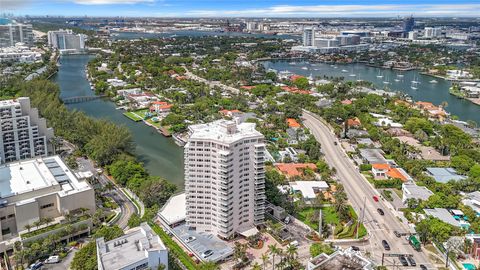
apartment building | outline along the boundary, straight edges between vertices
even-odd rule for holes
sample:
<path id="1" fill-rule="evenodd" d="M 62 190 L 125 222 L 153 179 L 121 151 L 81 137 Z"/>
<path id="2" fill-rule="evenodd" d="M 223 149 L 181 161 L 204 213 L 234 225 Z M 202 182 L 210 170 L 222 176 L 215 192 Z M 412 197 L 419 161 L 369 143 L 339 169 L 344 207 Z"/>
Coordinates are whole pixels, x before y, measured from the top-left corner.
<path id="1" fill-rule="evenodd" d="M 16 45 L 16 43 L 23 43 L 28 46 L 33 46 L 34 41 L 32 29 L 32 24 L 24 24 L 10 23 L 12 24 L 0 25 L 0 47 L 11 47 Z"/>
<path id="2" fill-rule="evenodd" d="M 76 51 L 85 49 L 85 42 L 86 36 L 82 34 L 76 34 L 70 29 L 65 30 L 61 29 L 57 31 L 49 31 L 47 35 L 48 41 L 49 46 L 61 50 L 76 50 Z"/>
<path id="3" fill-rule="evenodd" d="M 190 137 L 185 147 L 185 183 L 187 216 L 186 220 L 189 227 L 197 230 L 215 234 L 222 238 L 227 239 L 238 233 L 254 230 L 256 226 L 264 223 L 265 199 L 265 178 L 264 164 L 266 148 L 264 142 L 264 137 L 260 132 L 256 131 L 254 123 L 239 123 L 229 120 L 219 120 L 209 123 L 189 126 Z"/>
<path id="4" fill-rule="evenodd" d="M 50 156 L 52 157 L 38 158 L 19 161 L 6 164 L 0 166 L 0 252 L 5 251 L 8 247 L 8 243 L 12 244 L 10 240 L 16 238 L 20 232 L 25 230 L 27 224 L 31 225 L 42 218 L 51 218 L 55 220 L 54 222 L 61 222 L 63 216 L 66 214 L 82 208 L 88 209 L 92 215 L 95 211 L 95 196 L 93 188 L 84 180 L 78 180 L 73 173 L 64 163 L 59 156 Z"/>
<path id="5" fill-rule="evenodd" d="M 124 235 L 118 238 L 108 241 L 103 238 L 96 239 L 97 253 L 97 264 L 99 270 L 127 270 L 158 269 L 158 265 L 163 265 L 165 270 L 168 270 L 168 251 L 158 235 L 155 233 L 147 223 L 143 223 L 138 227 L 132 228 Z"/>
<path id="6" fill-rule="evenodd" d="M 34 157 L 47 156 L 52 150 L 49 141 L 53 136 L 53 129 L 47 127 L 45 119 L 39 117 L 38 110 L 30 107 L 30 99 L 27 97 L 22 97 L 17 99 L 0 101 L 0 164 Z"/>

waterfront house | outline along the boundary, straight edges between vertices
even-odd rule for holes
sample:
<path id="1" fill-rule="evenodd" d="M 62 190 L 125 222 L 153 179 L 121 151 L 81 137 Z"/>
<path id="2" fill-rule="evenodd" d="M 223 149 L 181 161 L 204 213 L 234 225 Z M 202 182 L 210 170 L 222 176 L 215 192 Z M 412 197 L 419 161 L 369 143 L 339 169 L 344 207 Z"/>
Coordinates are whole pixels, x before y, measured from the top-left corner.
<path id="1" fill-rule="evenodd" d="M 456 169 L 450 168 L 433 167 L 429 167 L 425 169 L 427 174 L 428 175 L 432 177 L 438 182 L 442 183 L 446 183 L 452 180 L 455 181 L 466 179 L 466 177 L 461 175 L 458 175 L 455 170 Z"/>
<path id="2" fill-rule="evenodd" d="M 456 227 L 467 228 L 471 225 L 466 220 L 466 218 L 462 211 L 454 209 L 449 210 L 444 208 L 435 208 L 433 209 L 424 209 L 424 211 L 427 216 L 431 216 Z"/>
<path id="3" fill-rule="evenodd" d="M 463 200 L 462 201 L 463 204 L 472 208 L 477 214 L 477 216 L 480 216 L 480 191 L 473 191 L 475 192 L 468 193 L 465 195 Z"/>
<path id="4" fill-rule="evenodd" d="M 173 106 L 173 104 L 169 104 L 168 102 L 160 101 L 155 101 L 151 103 L 150 110 L 151 112 L 155 112 L 158 114 L 168 114 Z"/>

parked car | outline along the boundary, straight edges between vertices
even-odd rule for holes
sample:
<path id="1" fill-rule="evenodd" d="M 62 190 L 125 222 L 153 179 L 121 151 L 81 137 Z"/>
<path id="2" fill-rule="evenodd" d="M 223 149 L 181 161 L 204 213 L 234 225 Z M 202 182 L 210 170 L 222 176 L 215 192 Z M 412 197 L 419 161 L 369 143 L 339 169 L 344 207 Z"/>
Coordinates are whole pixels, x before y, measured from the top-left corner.
<path id="1" fill-rule="evenodd" d="M 354 251 L 360 251 L 360 248 L 356 246 L 351 246 L 351 249 Z"/>
<path id="2" fill-rule="evenodd" d="M 290 216 L 288 216 L 284 219 L 284 223 L 287 224 L 289 224 L 291 220 L 290 221 Z"/>
<path id="3" fill-rule="evenodd" d="M 397 231 L 396 230 L 393 232 L 396 237 L 400 238 L 401 236 L 401 234 Z"/>
<path id="4" fill-rule="evenodd" d="M 376 202 L 380 201 L 379 200 L 378 196 L 374 195 L 376 196 L 373 196 L 373 200 Z"/>
<path id="5" fill-rule="evenodd" d="M 382 244 L 385 250 L 389 251 L 390 249 L 390 247 L 387 241 L 386 240 L 382 240 Z"/>
<path id="6" fill-rule="evenodd" d="M 295 240 L 291 242 L 290 241 L 289 246 L 298 247 L 299 246 L 299 242 L 296 240 Z"/>
<path id="7" fill-rule="evenodd" d="M 53 256 L 51 256 L 44 261 L 45 264 L 52 264 L 60 262 L 60 257 L 57 255 Z"/>
<path id="8" fill-rule="evenodd" d="M 414 259 L 412 258 L 414 257 L 409 256 L 408 255 L 407 260 L 411 266 L 416 266 L 416 263 Z"/>
<path id="9" fill-rule="evenodd" d="M 190 236 L 184 239 L 185 243 L 189 243 L 192 242 L 196 240 L 196 237 L 192 236 Z"/>
<path id="10" fill-rule="evenodd" d="M 209 256 L 213 255 L 214 252 L 211 250 L 207 250 L 201 254 L 201 257 L 205 259 L 206 258 L 211 257 Z"/>
<path id="11" fill-rule="evenodd" d="M 377 212 L 381 215 L 383 216 L 384 214 L 384 212 L 381 208 L 377 208 Z"/>
<path id="12" fill-rule="evenodd" d="M 428 270 L 428 269 L 425 265 L 421 264 L 420 267 L 421 270 Z"/>
<path id="13" fill-rule="evenodd" d="M 406 257 L 402 255 L 400 256 L 399 257 L 400 263 L 404 266 L 408 266 L 408 263 L 406 258 L 404 258 Z"/>
<path id="14" fill-rule="evenodd" d="M 32 264 L 31 264 L 27 270 L 35 270 L 42 269 L 40 268 L 44 265 L 43 264 L 42 262 L 37 262 Z"/>

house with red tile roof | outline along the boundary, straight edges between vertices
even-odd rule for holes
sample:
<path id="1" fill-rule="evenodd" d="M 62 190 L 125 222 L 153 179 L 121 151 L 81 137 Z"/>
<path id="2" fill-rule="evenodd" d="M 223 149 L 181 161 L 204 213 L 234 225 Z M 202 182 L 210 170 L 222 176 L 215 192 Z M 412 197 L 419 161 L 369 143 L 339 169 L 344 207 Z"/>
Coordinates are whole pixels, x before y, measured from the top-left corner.
<path id="1" fill-rule="evenodd" d="M 219 111 L 220 114 L 224 116 L 231 117 L 233 117 L 237 115 L 243 113 L 240 110 L 236 109 L 232 110 L 223 109 Z"/>
<path id="2" fill-rule="evenodd" d="M 279 163 L 275 164 L 276 168 L 284 175 L 288 178 L 290 178 L 296 176 L 301 176 L 303 175 L 303 171 L 306 169 L 316 170 L 316 165 L 312 163 Z"/>
<path id="3" fill-rule="evenodd" d="M 173 106 L 173 104 L 169 104 L 168 102 L 160 101 L 155 101 L 151 103 L 150 110 L 151 112 L 162 113 L 168 113 Z"/>
<path id="4" fill-rule="evenodd" d="M 372 164 L 372 169 L 371 171 L 374 177 L 374 179 L 378 180 L 393 179 L 399 179 L 403 182 L 407 182 L 408 181 L 413 180 L 409 174 L 404 170 L 401 168 L 392 167 L 390 164 L 382 163 L 384 164 Z"/>
<path id="5" fill-rule="evenodd" d="M 357 117 L 353 118 L 347 119 L 347 126 L 350 127 L 359 127 L 361 126 L 361 122 L 359 118 Z"/>
<path id="6" fill-rule="evenodd" d="M 250 90 L 249 91 L 255 88 L 255 86 L 241 86 L 240 89 L 246 90 Z"/>
<path id="7" fill-rule="evenodd" d="M 290 81 L 292 81 L 292 82 L 296 80 L 302 78 L 306 78 L 304 76 L 298 75 L 295 74 L 295 75 L 290 76 Z"/>
<path id="8" fill-rule="evenodd" d="M 292 128 L 296 129 L 301 127 L 301 126 L 297 121 L 296 119 L 292 118 L 288 118 L 286 119 L 287 125 L 291 128 Z"/>

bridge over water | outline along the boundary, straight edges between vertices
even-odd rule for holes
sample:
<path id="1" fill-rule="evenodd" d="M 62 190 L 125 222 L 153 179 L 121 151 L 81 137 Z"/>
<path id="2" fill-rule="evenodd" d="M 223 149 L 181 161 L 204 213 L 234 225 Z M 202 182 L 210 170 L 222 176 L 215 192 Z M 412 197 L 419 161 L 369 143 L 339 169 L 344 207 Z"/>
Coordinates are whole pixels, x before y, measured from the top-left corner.
<path id="1" fill-rule="evenodd" d="M 105 95 L 100 95 L 96 96 L 78 96 L 70 97 L 62 99 L 63 103 L 66 104 L 70 104 L 86 102 L 94 100 L 99 99 L 106 97 Z"/>

